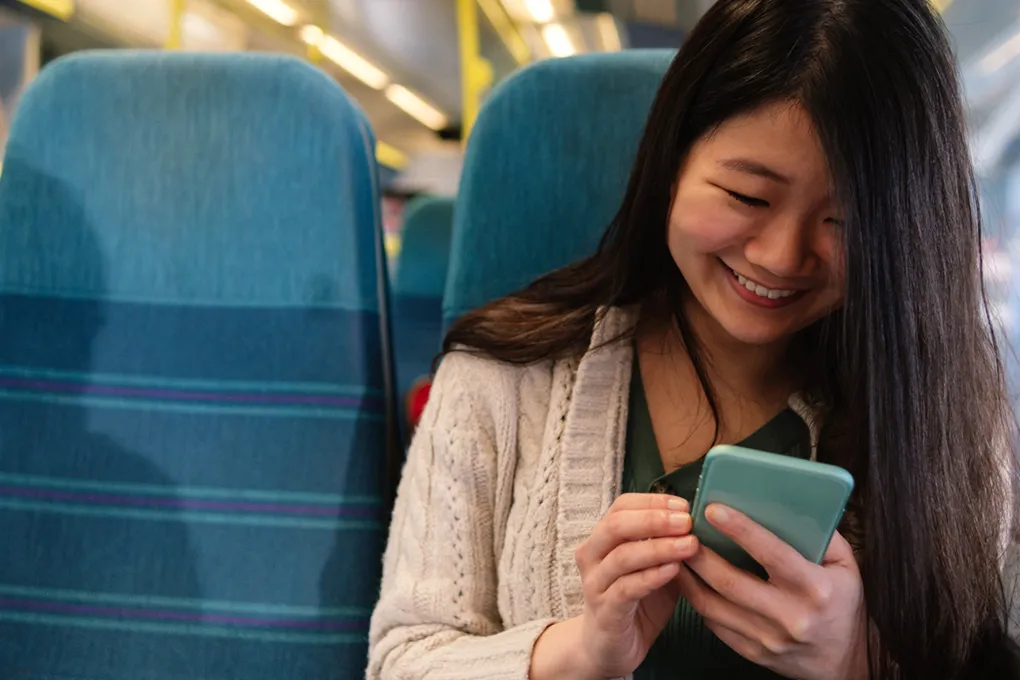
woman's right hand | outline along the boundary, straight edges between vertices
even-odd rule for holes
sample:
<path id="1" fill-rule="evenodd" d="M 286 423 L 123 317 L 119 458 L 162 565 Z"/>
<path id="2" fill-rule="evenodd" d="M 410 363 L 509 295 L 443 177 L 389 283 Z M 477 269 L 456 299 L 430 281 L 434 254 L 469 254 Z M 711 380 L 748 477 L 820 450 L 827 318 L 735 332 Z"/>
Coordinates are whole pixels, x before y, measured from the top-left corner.
<path id="1" fill-rule="evenodd" d="M 576 560 L 581 576 L 585 601 L 582 616 L 553 626 L 537 641 L 532 664 L 532 680 L 541 680 L 547 669 L 567 672 L 555 677 L 572 677 L 597 680 L 627 676 L 635 671 L 674 612 L 680 592 L 674 581 L 682 561 L 694 555 L 698 547 L 697 539 L 690 534 L 692 522 L 687 501 L 665 494 L 628 494 L 619 497 L 576 552 Z M 551 654 L 562 662 L 554 664 Z"/>

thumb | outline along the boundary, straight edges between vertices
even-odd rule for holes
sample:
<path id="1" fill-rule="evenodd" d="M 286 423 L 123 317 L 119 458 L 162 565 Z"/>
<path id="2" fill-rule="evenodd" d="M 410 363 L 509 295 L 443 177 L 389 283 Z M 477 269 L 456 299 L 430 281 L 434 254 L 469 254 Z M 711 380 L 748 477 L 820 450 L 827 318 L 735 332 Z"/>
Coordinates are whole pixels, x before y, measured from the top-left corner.
<path id="1" fill-rule="evenodd" d="M 845 566 L 852 565 L 856 566 L 856 561 L 852 547 L 846 539 L 837 531 L 833 535 L 822 561 L 822 566 L 826 566 L 841 565 Z"/>

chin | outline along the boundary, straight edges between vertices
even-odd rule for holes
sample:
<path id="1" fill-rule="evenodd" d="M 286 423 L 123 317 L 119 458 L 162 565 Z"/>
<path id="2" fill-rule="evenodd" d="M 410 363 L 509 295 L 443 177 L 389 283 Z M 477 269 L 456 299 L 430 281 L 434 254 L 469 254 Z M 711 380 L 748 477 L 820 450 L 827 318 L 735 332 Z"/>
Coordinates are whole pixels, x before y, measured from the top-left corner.
<path id="1" fill-rule="evenodd" d="M 731 310 L 726 310 L 719 314 L 710 309 L 710 313 L 724 333 L 740 344 L 759 347 L 772 345 L 788 340 L 795 335 L 802 326 L 796 323 L 784 322 L 779 319 L 773 319 L 771 323 L 761 318 L 753 318 L 757 315 L 736 314 Z"/>
<path id="2" fill-rule="evenodd" d="M 785 331 L 773 331 L 768 329 L 758 328 L 752 328 L 745 324 L 741 324 L 735 327 L 732 327 L 724 325 L 723 328 L 727 333 L 731 337 L 738 343 L 750 346 L 760 347 L 772 345 L 786 340 L 792 337 L 793 333 Z"/>

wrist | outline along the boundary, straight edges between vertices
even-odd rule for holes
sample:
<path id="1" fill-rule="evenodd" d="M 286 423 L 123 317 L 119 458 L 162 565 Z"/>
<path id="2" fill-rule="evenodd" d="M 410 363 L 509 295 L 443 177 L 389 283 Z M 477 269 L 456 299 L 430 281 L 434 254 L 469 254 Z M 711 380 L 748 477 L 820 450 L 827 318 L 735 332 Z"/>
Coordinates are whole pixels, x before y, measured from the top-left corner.
<path id="1" fill-rule="evenodd" d="M 532 655 L 529 680 L 604 680 L 593 668 L 584 650 L 582 631 L 582 618 L 576 617 L 571 619 L 553 624 L 545 630 L 536 642 Z"/>

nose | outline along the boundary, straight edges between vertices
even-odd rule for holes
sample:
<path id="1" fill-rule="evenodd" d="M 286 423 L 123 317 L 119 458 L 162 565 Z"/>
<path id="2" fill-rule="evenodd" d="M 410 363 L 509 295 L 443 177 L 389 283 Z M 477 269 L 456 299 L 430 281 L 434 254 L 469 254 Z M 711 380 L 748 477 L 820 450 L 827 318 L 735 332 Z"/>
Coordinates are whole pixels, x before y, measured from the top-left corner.
<path id="1" fill-rule="evenodd" d="M 747 262 L 777 278 L 791 279 L 810 275 L 817 262 L 811 246 L 816 228 L 807 220 L 787 215 L 777 215 L 764 225 L 745 242 L 744 255 Z"/>

